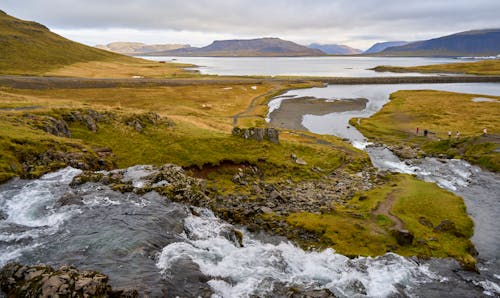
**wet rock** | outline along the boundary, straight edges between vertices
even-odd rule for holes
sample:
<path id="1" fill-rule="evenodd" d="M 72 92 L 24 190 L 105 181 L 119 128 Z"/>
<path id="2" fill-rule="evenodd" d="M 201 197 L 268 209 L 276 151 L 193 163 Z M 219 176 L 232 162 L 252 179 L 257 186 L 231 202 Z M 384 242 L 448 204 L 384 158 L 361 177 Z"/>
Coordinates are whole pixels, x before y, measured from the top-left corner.
<path id="1" fill-rule="evenodd" d="M 0 211 L 0 220 L 4 220 L 7 219 L 8 216 L 9 215 L 1 210 Z"/>
<path id="2" fill-rule="evenodd" d="M 286 297 L 293 298 L 329 298 L 336 297 L 329 289 L 313 290 L 306 290 L 298 288 L 293 288 L 288 291 Z"/>
<path id="3" fill-rule="evenodd" d="M 170 268 L 166 274 L 170 274 L 169 283 L 173 286 L 169 287 L 169 292 L 165 293 L 165 297 L 211 297 L 213 294 L 210 287 L 207 283 L 211 278 L 208 277 L 201 272 L 199 265 L 194 262 L 188 257 L 179 256 L 171 265 Z M 169 272 L 175 273 L 173 275 Z"/>
<path id="4" fill-rule="evenodd" d="M 70 192 L 66 193 L 58 199 L 56 205 L 59 207 L 70 205 L 83 205 L 82 197 L 74 193 Z"/>
<path id="5" fill-rule="evenodd" d="M 404 246 L 411 245 L 413 241 L 414 237 L 414 235 L 410 232 L 406 230 L 392 230 L 392 233 L 393 235 L 396 239 L 399 245 Z"/>
<path id="6" fill-rule="evenodd" d="M 113 291 L 110 285 L 108 285 L 108 277 L 96 271 L 81 271 L 74 267 L 68 266 L 63 266 L 56 270 L 51 267 L 46 265 L 26 266 L 16 263 L 9 263 L 0 270 L 0 288 L 10 297 L 138 297 L 138 293 L 134 290 L 124 291 Z"/>
<path id="7" fill-rule="evenodd" d="M 254 127 L 248 128 L 242 128 L 234 127 L 232 131 L 232 135 L 240 137 L 247 139 L 252 139 L 258 141 L 268 140 L 269 141 L 276 144 L 279 143 L 279 131 L 273 128 L 258 128 Z"/>

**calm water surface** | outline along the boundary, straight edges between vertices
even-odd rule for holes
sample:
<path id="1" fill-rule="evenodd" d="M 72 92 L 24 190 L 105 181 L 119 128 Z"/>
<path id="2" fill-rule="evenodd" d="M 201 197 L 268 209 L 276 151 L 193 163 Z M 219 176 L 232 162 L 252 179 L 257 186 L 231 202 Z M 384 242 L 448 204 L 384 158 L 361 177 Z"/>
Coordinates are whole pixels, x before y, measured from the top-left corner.
<path id="1" fill-rule="evenodd" d="M 436 64 L 464 62 L 464 60 L 445 58 L 407 57 L 402 58 L 398 57 L 389 58 L 385 57 L 141 57 L 157 61 L 169 61 L 192 64 L 200 66 L 192 69 L 199 70 L 202 74 L 225 75 L 257 75 L 274 76 L 279 75 L 302 76 L 330 76 L 353 77 L 394 76 L 421 76 L 427 74 L 409 73 L 400 73 L 376 72 L 368 69 L 381 65 L 402 66 L 412 66 Z"/>

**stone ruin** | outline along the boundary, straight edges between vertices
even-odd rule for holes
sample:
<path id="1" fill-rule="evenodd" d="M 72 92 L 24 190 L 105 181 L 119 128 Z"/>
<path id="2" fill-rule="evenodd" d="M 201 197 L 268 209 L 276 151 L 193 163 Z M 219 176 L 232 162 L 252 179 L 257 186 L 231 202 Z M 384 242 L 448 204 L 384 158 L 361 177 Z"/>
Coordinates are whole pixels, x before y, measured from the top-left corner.
<path id="1" fill-rule="evenodd" d="M 245 139 L 252 139 L 258 141 L 267 140 L 278 145 L 279 141 L 279 130 L 272 128 L 258 128 L 254 127 L 248 128 L 244 128 L 234 127 L 232 131 L 232 135 L 241 137 Z"/>

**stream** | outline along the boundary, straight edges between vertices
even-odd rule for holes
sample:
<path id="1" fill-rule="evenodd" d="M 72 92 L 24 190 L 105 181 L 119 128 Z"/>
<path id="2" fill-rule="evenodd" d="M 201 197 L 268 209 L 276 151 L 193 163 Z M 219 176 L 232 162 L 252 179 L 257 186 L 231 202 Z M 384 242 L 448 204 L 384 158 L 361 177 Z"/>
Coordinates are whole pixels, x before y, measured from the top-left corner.
<path id="1" fill-rule="evenodd" d="M 423 179 L 433 181 L 463 197 L 476 224 L 476 231 L 473 240 L 479 251 L 479 267 L 481 274 L 463 271 L 458 263 L 451 259 L 429 259 L 407 258 L 390 253 L 376 258 L 362 257 L 350 259 L 330 249 L 319 251 L 305 251 L 284 239 L 261 233 L 250 233 L 242 227 L 235 227 L 217 218 L 208 210 L 174 203 L 154 192 L 139 194 L 118 192 L 101 183 L 89 183 L 70 187 L 70 182 L 81 170 L 66 168 L 34 180 L 14 179 L 0 186 L 0 266 L 12 261 L 28 264 L 44 263 L 54 266 L 69 264 L 85 269 L 98 270 L 108 275 L 113 288 L 135 288 L 143 297 L 286 297 L 292 287 L 306 291 L 327 288 L 338 297 L 475 297 L 500 295 L 498 254 L 499 240 L 494 218 L 499 213 L 498 194 L 500 193 L 498 176 L 485 172 L 462 161 L 429 159 L 401 162 L 385 148 L 366 146 L 365 138 L 349 138 L 369 153 L 374 164 L 379 168 L 414 173 Z M 128 168 L 125 176 L 130 176 L 134 185 L 141 185 L 141 176 L 148 175 L 149 168 L 145 165 Z M 236 239 L 235 228 L 243 233 L 242 246 Z M 80 197 L 76 203 L 66 204 L 64 198 Z"/>
<path id="2" fill-rule="evenodd" d="M 282 103 L 291 98 L 315 98 L 335 101 L 335 100 L 367 98 L 368 102 L 365 108 L 360 110 L 314 115 L 309 114 L 305 111 L 302 120 L 302 125 L 310 131 L 315 133 L 336 135 L 350 141 L 354 146 L 367 152 L 374 166 L 379 169 L 415 175 L 422 180 L 435 183 L 439 186 L 452 192 L 463 198 L 469 215 L 473 218 L 475 225 L 474 233 L 472 240 L 479 252 L 478 265 L 481 275 L 473 276 L 468 275 L 465 279 L 471 281 L 475 285 L 480 284 L 487 285 L 491 290 L 485 290 L 484 295 L 500 295 L 500 234 L 497 227 L 496 220 L 500 212 L 500 175 L 485 171 L 462 160 L 427 158 L 402 161 L 389 150 L 383 146 L 372 146 L 357 129 L 349 125 L 349 119 L 357 117 L 369 117 L 381 109 L 389 100 L 390 94 L 398 90 L 416 90 L 427 89 L 476 94 L 495 96 L 500 96 L 500 84 L 496 83 L 479 84 L 413 84 L 391 85 L 353 85 L 335 86 L 331 85 L 324 88 L 316 88 L 292 90 L 271 100 L 269 104 L 269 111 L 268 122 L 272 118 L 273 112 L 279 109 Z M 453 279 L 457 277 L 457 269 L 448 271 L 449 276 L 445 278 Z M 473 296 L 470 292 L 467 296 Z"/>

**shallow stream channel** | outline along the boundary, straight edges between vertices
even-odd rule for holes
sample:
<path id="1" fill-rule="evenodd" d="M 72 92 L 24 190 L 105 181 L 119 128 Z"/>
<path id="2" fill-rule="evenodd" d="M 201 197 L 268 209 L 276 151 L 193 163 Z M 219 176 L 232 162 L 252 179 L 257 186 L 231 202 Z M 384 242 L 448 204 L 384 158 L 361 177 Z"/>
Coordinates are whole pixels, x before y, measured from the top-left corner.
<path id="1" fill-rule="evenodd" d="M 81 171 L 71 168 L 66 168 L 34 180 L 14 179 L 0 186 L 0 266 L 12 261 L 28 264 L 44 263 L 54 266 L 69 264 L 85 269 L 98 270 L 110 276 L 110 282 L 114 289 L 136 288 L 143 297 L 286 297 L 292 288 L 304 292 L 327 288 L 338 297 L 476 297 L 500 295 L 500 277 L 498 257 L 499 236 L 495 227 L 495 215 L 499 213 L 499 178 L 461 161 L 442 161 L 431 159 L 400 162 L 385 148 L 367 147 L 364 138 L 352 128 L 348 134 L 335 133 L 333 123 L 327 125 L 331 131 L 316 131 L 305 119 L 303 125 L 311 131 L 334 134 L 349 139 L 360 148 L 366 148 L 376 166 L 382 169 L 414 173 L 462 196 L 476 224 L 474 241 L 479 251 L 479 267 L 481 274 L 463 271 L 458 263 L 451 259 L 435 259 L 427 260 L 403 257 L 390 253 L 376 258 L 362 257 L 350 259 L 329 249 L 321 251 L 306 251 L 282 238 L 247 232 L 244 227 L 235 227 L 217 218 L 208 210 L 175 203 L 154 192 L 142 194 L 116 192 L 100 182 L 70 186 L 71 181 Z M 383 102 L 370 95 L 348 93 L 347 89 L 358 90 L 355 86 L 334 86 L 345 90 L 337 93 L 332 87 L 293 91 L 276 100 L 285 101 L 293 96 L 293 92 L 301 92 L 301 96 L 326 97 L 315 93 L 329 90 L 330 98 L 368 98 L 367 110 L 352 113 L 368 116 L 382 106 Z M 155 170 L 149 166 L 136 166 L 120 171 L 125 179 L 129 179 L 136 188 L 144 183 L 143 179 Z M 471 93 L 490 94 L 481 88 Z M 240 243 L 237 231 L 242 231 L 243 237 Z M 496 85 L 494 93 L 500 94 L 500 86 Z M 400 85 L 383 87 L 401 89 Z M 275 100 L 270 106 L 279 109 Z M 483 84 L 472 84 L 479 88 Z M 375 86 L 362 86 L 367 89 Z"/>

